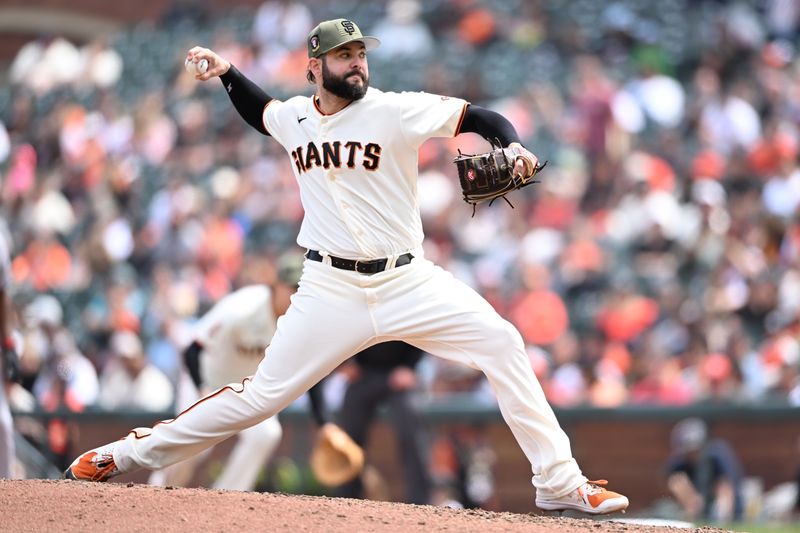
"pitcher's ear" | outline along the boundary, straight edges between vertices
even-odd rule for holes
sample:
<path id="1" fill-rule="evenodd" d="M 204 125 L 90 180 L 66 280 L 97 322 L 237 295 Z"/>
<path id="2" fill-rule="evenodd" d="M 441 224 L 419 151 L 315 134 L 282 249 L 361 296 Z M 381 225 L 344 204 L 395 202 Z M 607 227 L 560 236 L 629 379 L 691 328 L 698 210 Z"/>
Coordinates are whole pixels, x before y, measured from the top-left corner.
<path id="1" fill-rule="evenodd" d="M 310 84 L 315 84 L 317 79 L 321 79 L 322 73 L 321 60 L 318 58 L 310 58 L 307 65 L 307 71 L 306 78 Z"/>

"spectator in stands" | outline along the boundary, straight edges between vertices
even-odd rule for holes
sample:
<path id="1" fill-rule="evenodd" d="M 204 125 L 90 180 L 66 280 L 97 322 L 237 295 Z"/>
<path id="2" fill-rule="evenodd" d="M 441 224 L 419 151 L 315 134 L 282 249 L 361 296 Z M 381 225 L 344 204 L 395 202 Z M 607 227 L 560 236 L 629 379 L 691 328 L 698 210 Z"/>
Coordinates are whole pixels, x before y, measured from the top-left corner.
<path id="1" fill-rule="evenodd" d="M 40 294 L 26 307 L 24 314 L 26 326 L 24 347 L 21 365 L 23 384 L 31 387 L 36 406 L 42 411 L 51 413 L 68 412 L 81 412 L 88 406 L 95 404 L 99 390 L 97 373 L 94 366 L 79 349 L 72 334 L 63 324 L 63 310 L 58 300 L 50 294 Z M 67 464 L 72 453 L 71 447 L 76 438 L 75 428 L 62 418 L 56 417 L 47 420 L 40 435 L 42 448 L 57 467 Z"/>
<path id="2" fill-rule="evenodd" d="M 373 29 L 374 35 L 381 40 L 382 46 L 375 51 L 375 57 L 382 58 L 405 57 L 423 57 L 434 52 L 434 40 L 426 24 L 419 18 L 421 6 L 418 0 L 393 0 L 387 4 L 385 18 L 378 22 Z"/>
<path id="3" fill-rule="evenodd" d="M 706 403 L 728 404 L 740 402 L 744 396 L 742 391 L 740 374 L 727 354 L 713 351 L 702 356 L 693 369 L 693 385 L 697 392 L 696 401 Z"/>
<path id="4" fill-rule="evenodd" d="M 667 485 L 672 495 L 679 504 L 686 517 L 690 520 L 708 520 L 724 523 L 742 519 L 743 505 L 741 487 L 743 472 L 738 459 L 727 441 L 719 439 L 708 439 L 708 431 L 705 422 L 698 418 L 687 418 L 679 422 L 674 426 L 671 436 L 672 455 L 666 465 Z"/>
<path id="5" fill-rule="evenodd" d="M 761 354 L 762 369 L 765 388 L 761 400 L 779 405 L 791 404 L 797 402 L 798 386 L 800 386 L 800 343 L 797 336 L 800 329 L 800 319 L 794 314 L 774 316 L 773 332 L 764 342 Z"/>
<path id="6" fill-rule="evenodd" d="M 99 391 L 97 374 L 93 365 L 77 347 L 73 335 L 62 323 L 63 313 L 61 305 L 55 297 L 45 294 L 37 297 L 26 309 L 26 316 L 30 329 L 26 336 L 25 349 L 23 353 L 23 365 L 29 369 L 35 369 L 35 376 L 32 387 L 32 391 L 39 405 L 46 410 L 53 411 L 61 408 L 78 412 L 95 403 Z"/>
<path id="7" fill-rule="evenodd" d="M 140 340 L 136 334 L 125 330 L 115 332 L 111 338 L 110 346 L 113 356 L 103 370 L 100 383 L 99 406 L 109 410 L 120 409 L 154 411 L 166 411 L 172 406 L 174 398 L 173 386 L 164 374 L 146 360 Z"/>
<path id="8" fill-rule="evenodd" d="M 313 26 L 313 20 L 310 9 L 303 3 L 290 0 L 267 0 L 257 8 L 253 22 L 252 34 L 253 42 L 264 48 L 279 46 L 290 51 L 303 46 L 305 42 L 305 37 Z"/>

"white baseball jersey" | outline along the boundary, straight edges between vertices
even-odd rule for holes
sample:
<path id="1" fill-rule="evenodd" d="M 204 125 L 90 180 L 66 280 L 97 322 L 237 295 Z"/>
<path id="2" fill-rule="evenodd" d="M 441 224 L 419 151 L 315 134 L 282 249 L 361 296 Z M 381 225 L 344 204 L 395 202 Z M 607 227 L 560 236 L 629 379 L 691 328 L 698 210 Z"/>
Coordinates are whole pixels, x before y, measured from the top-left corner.
<path id="1" fill-rule="evenodd" d="M 355 259 L 373 259 L 404 253 L 421 247 L 423 235 L 417 196 L 418 149 L 427 138 L 453 136 L 458 133 L 467 105 L 465 100 L 419 92 L 384 92 L 370 87 L 365 96 L 332 115 L 323 114 L 314 99 L 306 96 L 293 97 L 285 102 L 273 100 L 265 107 L 263 118 L 265 128 L 289 153 L 299 185 L 305 215 L 297 240 L 301 247 L 325 251 L 336 256 Z"/>
<path id="2" fill-rule="evenodd" d="M 262 284 L 244 287 L 224 297 L 211 308 L 200 320 L 195 331 L 195 340 L 203 345 L 200 363 L 201 376 L 205 386 L 215 389 L 234 382 L 239 382 L 245 377 L 254 374 L 275 331 L 276 318 L 273 312 L 271 290 Z"/>

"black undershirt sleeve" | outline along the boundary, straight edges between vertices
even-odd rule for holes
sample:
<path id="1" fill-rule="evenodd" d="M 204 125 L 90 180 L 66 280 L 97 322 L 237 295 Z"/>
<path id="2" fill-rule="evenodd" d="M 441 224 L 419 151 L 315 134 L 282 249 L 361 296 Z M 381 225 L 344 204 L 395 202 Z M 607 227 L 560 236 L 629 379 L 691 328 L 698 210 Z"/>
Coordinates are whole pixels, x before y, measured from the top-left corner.
<path id="1" fill-rule="evenodd" d="M 199 389 L 202 384 L 202 380 L 200 372 L 200 361 L 199 357 L 204 347 L 197 341 L 193 341 L 183 352 L 184 362 L 185 366 L 189 373 L 194 383 Z"/>
<path id="2" fill-rule="evenodd" d="M 242 118 L 252 127 L 264 135 L 270 135 L 263 123 L 263 112 L 265 107 L 273 98 L 242 74 L 235 66 L 231 65 L 230 69 L 224 74 L 220 78 L 233 105 Z"/>
<path id="3" fill-rule="evenodd" d="M 499 140 L 502 147 L 506 147 L 513 142 L 521 143 L 519 136 L 512 124 L 502 115 L 493 111 L 474 105 L 469 105 L 466 109 L 459 133 L 464 133 L 469 132 L 476 133 L 488 140 L 495 143 L 495 139 Z"/>

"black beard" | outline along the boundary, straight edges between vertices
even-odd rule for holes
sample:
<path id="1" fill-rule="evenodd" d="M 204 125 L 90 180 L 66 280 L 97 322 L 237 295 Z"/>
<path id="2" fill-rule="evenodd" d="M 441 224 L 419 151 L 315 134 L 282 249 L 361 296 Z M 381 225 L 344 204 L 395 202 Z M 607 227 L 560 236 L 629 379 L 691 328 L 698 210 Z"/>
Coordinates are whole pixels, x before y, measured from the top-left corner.
<path id="1" fill-rule="evenodd" d="M 369 80 L 361 71 L 351 71 L 346 73 L 341 77 L 334 76 L 328 69 L 325 60 L 322 61 L 323 86 L 326 90 L 339 97 L 344 99 L 353 101 L 358 100 L 364 97 L 367 91 L 369 84 Z M 359 85 L 348 82 L 346 78 L 355 74 L 361 77 L 363 84 Z"/>

